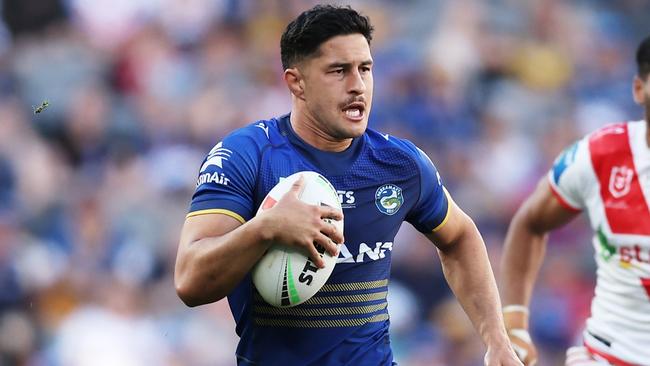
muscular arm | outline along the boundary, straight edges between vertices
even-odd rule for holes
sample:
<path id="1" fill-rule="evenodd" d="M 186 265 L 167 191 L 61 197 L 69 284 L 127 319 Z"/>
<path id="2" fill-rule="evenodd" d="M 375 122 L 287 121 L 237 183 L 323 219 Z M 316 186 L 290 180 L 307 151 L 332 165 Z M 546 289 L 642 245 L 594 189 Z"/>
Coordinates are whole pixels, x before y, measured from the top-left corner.
<path id="1" fill-rule="evenodd" d="M 426 236 L 437 246 L 446 279 L 455 295 L 479 333 L 484 343 L 490 348 L 502 348 L 509 343 L 503 325 L 497 288 L 483 240 L 473 221 L 449 198 L 449 215 L 448 220 L 440 230 Z"/>
<path id="2" fill-rule="evenodd" d="M 504 304 L 518 304 L 528 306 L 535 281 L 544 257 L 548 232 L 554 229 L 564 225 L 577 216 L 578 211 L 571 211 L 563 207 L 553 194 L 546 177 L 539 182 L 535 191 L 522 205 L 516 213 L 511 223 L 506 237 L 501 266 L 502 276 L 502 291 Z M 527 319 L 523 318 L 511 327 L 528 329 Z"/>
<path id="3" fill-rule="evenodd" d="M 180 298 L 190 307 L 217 301 L 224 297 L 236 286 L 262 255 L 270 244 L 270 238 L 265 236 L 267 231 L 263 230 L 263 219 L 255 218 L 244 224 L 229 216 L 221 214 L 209 214 L 187 218 L 182 229 L 178 250 L 174 277 L 176 290 Z"/>

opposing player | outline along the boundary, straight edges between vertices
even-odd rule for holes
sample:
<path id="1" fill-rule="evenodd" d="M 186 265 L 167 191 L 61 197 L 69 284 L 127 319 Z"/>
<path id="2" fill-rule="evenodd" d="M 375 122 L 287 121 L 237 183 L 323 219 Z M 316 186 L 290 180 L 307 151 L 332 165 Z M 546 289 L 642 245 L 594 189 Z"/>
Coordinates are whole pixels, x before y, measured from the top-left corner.
<path id="1" fill-rule="evenodd" d="M 528 334 L 528 307 L 534 282 L 543 259 L 548 232 L 565 224 L 585 210 L 594 231 L 593 243 L 597 265 L 597 282 L 590 315 L 583 334 L 584 344 L 567 350 L 566 365 L 650 365 L 650 171 L 650 57 L 650 38 L 646 38 L 639 46 L 636 56 L 638 71 L 633 83 L 633 99 L 645 107 L 645 120 L 609 125 L 590 134 L 569 147 L 558 157 L 548 175 L 520 208 L 513 219 L 507 234 L 502 266 L 503 280 L 504 319 L 515 349 L 527 365 L 532 365 L 538 356 Z"/>
<path id="2" fill-rule="evenodd" d="M 366 129 L 373 96 L 372 59 L 369 46 L 372 30 L 369 19 L 346 7 L 317 6 L 300 15 L 288 25 L 281 39 L 281 52 L 285 81 L 292 95 L 291 114 L 256 122 L 232 133 L 214 147 L 202 164 L 196 190 L 181 235 L 176 264 L 175 285 L 180 298 L 190 306 L 210 303 L 227 296 L 240 340 L 236 353 L 238 365 L 394 365 L 388 332 L 389 320 L 386 300 L 391 256 L 395 236 L 402 222 L 407 220 L 427 236 L 438 248 L 448 282 L 478 330 L 487 348 L 485 363 L 492 366 L 520 365 L 508 341 L 502 321 L 497 290 L 482 239 L 471 219 L 456 206 L 444 189 L 440 176 L 427 156 L 410 142 Z M 338 243 L 344 243 L 344 236 L 322 218 L 343 219 L 342 214 L 330 208 L 306 205 L 297 199 L 303 183 L 298 182 L 276 205 L 259 215 L 254 215 L 263 198 L 280 179 L 302 170 L 315 170 L 328 178 L 339 191 L 345 212 L 345 243 L 341 247 L 338 262 L 328 282 L 313 298 L 294 308 L 274 308 L 265 303 L 255 291 L 249 272 L 272 242 L 281 242 L 304 251 L 320 268 L 324 264 L 313 244 L 319 244 L 335 256 Z"/>

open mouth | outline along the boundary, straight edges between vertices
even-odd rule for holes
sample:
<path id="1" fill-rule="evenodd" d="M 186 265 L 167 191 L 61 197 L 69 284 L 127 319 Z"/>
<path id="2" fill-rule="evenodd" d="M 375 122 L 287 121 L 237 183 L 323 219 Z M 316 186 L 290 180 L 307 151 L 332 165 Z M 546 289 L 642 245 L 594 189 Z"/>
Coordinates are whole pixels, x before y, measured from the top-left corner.
<path id="1" fill-rule="evenodd" d="M 359 102 L 355 102 L 344 106 L 343 111 L 348 119 L 356 121 L 361 121 L 364 117 L 365 111 L 365 107 L 364 103 Z"/>

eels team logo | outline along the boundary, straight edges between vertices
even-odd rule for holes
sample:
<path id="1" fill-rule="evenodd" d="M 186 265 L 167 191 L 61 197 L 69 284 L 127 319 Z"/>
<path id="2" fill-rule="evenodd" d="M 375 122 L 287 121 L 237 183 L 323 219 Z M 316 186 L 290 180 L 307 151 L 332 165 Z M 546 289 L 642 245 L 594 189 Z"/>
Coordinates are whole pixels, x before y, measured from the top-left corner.
<path id="1" fill-rule="evenodd" d="M 387 215 L 392 215 L 396 213 L 400 208 L 403 204 L 404 200 L 402 193 L 402 189 L 392 184 L 387 184 L 378 188 L 375 195 L 375 202 L 377 207 L 379 211 Z"/>

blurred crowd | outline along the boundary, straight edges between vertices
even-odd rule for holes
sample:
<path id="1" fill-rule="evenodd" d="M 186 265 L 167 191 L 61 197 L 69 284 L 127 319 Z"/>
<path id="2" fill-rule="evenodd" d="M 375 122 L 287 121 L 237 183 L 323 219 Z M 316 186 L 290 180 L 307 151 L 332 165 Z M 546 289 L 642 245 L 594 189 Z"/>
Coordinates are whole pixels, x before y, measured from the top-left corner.
<path id="1" fill-rule="evenodd" d="M 289 20 L 316 2 L 295 0 L 2 0 L 0 30 L 0 365 L 41 366 L 234 365 L 235 326 L 226 301 L 188 310 L 175 295 L 172 278 L 178 237 L 202 158 L 227 132 L 254 121 L 286 113 L 291 101 L 282 79 L 278 37 Z M 516 208 L 550 166 L 555 156 L 573 140 L 606 123 L 642 118 L 642 109 L 632 103 L 631 82 L 635 72 L 634 51 L 640 40 L 649 33 L 650 2 L 642 0 L 528 0 L 368 0 L 349 3 L 371 17 L 376 29 L 372 47 L 375 64 L 375 98 L 370 120 L 371 127 L 414 141 L 433 158 L 455 200 L 474 218 L 485 238 L 496 273 L 505 231 Z M 481 366 L 484 348 L 447 287 L 433 246 L 406 224 L 395 241 L 389 305 L 394 352 L 401 366 Z M 553 235 L 532 303 L 532 329 L 542 355 L 541 366 L 560 365 L 566 346 L 577 343 L 593 291 L 595 270 L 588 226 L 584 218 Z M 34 113 L 46 101 L 48 107 Z"/>

